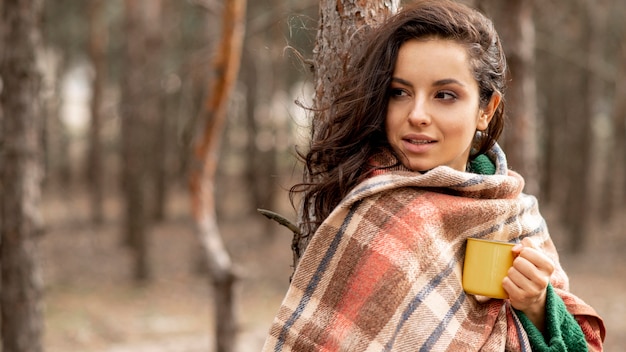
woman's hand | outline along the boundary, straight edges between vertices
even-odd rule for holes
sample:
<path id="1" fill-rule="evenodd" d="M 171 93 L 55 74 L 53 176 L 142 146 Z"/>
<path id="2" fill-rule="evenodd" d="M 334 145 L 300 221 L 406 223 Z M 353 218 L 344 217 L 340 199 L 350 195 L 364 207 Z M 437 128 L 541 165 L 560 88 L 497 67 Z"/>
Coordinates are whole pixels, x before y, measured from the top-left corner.
<path id="1" fill-rule="evenodd" d="M 515 257 L 513 265 L 508 272 L 508 276 L 503 279 L 503 289 L 508 293 L 510 301 L 513 307 L 523 312 L 534 324 L 540 331 L 544 332 L 545 319 L 546 288 L 550 281 L 550 277 L 555 269 L 554 264 L 550 258 L 540 250 L 536 249 L 532 242 L 529 238 L 525 238 L 521 244 L 517 244 L 512 250 Z"/>

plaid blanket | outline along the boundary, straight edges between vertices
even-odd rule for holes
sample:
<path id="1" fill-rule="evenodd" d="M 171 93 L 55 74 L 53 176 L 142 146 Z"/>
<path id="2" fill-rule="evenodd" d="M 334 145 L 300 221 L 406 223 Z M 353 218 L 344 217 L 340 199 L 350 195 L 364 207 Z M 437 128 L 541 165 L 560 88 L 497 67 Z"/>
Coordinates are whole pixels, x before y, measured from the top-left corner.
<path id="1" fill-rule="evenodd" d="M 295 272 L 288 292 L 273 323 L 263 351 L 530 351 L 528 338 L 507 300 L 481 298 L 464 293 L 461 283 L 465 244 L 468 237 L 497 239 L 508 241 L 530 237 L 536 245 L 544 249 L 557 265 L 551 283 L 592 340 L 598 340 L 598 332 L 587 323 L 586 316 L 597 317 L 592 308 L 568 292 L 568 279 L 558 262 L 558 257 L 534 197 L 521 193 L 524 183 L 522 177 L 507 169 L 503 154 L 496 147 L 489 156 L 496 162 L 496 175 L 480 175 L 457 171 L 447 167 L 438 167 L 424 174 L 418 174 L 399 168 L 378 172 L 355 188 L 322 224 L 308 246 Z M 392 162 L 381 158 L 380 163 Z"/>

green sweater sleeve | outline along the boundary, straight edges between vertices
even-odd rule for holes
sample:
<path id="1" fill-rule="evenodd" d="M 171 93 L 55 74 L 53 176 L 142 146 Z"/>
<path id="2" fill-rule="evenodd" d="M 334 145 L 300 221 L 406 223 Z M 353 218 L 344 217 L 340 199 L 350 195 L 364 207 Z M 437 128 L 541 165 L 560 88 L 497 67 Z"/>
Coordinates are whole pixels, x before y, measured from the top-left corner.
<path id="1" fill-rule="evenodd" d="M 532 351 L 546 352 L 569 351 L 577 352 L 582 351 L 587 351 L 587 343 L 583 332 L 573 315 L 568 312 L 563 301 L 554 290 L 555 289 L 549 284 L 547 288 L 546 307 L 546 330 L 544 334 L 541 333 L 524 313 L 518 310 L 515 310 L 530 340 Z"/>

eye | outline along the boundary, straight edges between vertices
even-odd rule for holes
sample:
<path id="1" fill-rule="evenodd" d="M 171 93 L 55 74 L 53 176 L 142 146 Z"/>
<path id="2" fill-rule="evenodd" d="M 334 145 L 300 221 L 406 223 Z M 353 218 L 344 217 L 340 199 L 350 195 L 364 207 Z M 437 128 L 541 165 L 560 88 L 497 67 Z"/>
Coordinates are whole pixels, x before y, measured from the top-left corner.
<path id="1" fill-rule="evenodd" d="M 389 89 L 389 96 L 392 97 L 403 97 L 408 96 L 408 94 L 406 90 L 401 88 L 393 88 L 393 87 Z"/>
<path id="2" fill-rule="evenodd" d="M 455 100 L 459 97 L 453 92 L 449 91 L 440 91 L 436 93 L 435 97 L 436 99 L 445 100 Z"/>

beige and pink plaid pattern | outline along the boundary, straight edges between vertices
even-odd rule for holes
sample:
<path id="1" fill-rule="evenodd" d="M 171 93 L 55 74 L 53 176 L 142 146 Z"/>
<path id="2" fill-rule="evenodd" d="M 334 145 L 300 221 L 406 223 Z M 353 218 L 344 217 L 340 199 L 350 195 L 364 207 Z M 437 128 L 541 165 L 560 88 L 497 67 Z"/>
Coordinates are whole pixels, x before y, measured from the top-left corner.
<path id="1" fill-rule="evenodd" d="M 512 351 L 530 351 L 527 336 L 506 300 L 484 300 L 464 293 L 461 283 L 465 244 L 467 237 L 492 238 L 508 241 L 530 237 L 554 259 L 557 268 L 552 283 L 583 327 L 592 349 L 602 349 L 598 331 L 588 324 L 587 317 L 597 317 L 592 308 L 568 292 L 568 279 L 558 263 L 558 258 L 535 198 L 522 193 L 523 179 L 516 173 L 506 170 L 506 164 L 499 153 L 491 158 L 500 159 L 497 174 L 488 176 L 459 172 L 446 167 L 438 167 L 422 175 L 401 170 L 380 171 L 354 189 L 319 228 L 308 247 L 294 275 L 290 288 L 274 321 L 263 351 Z"/>

